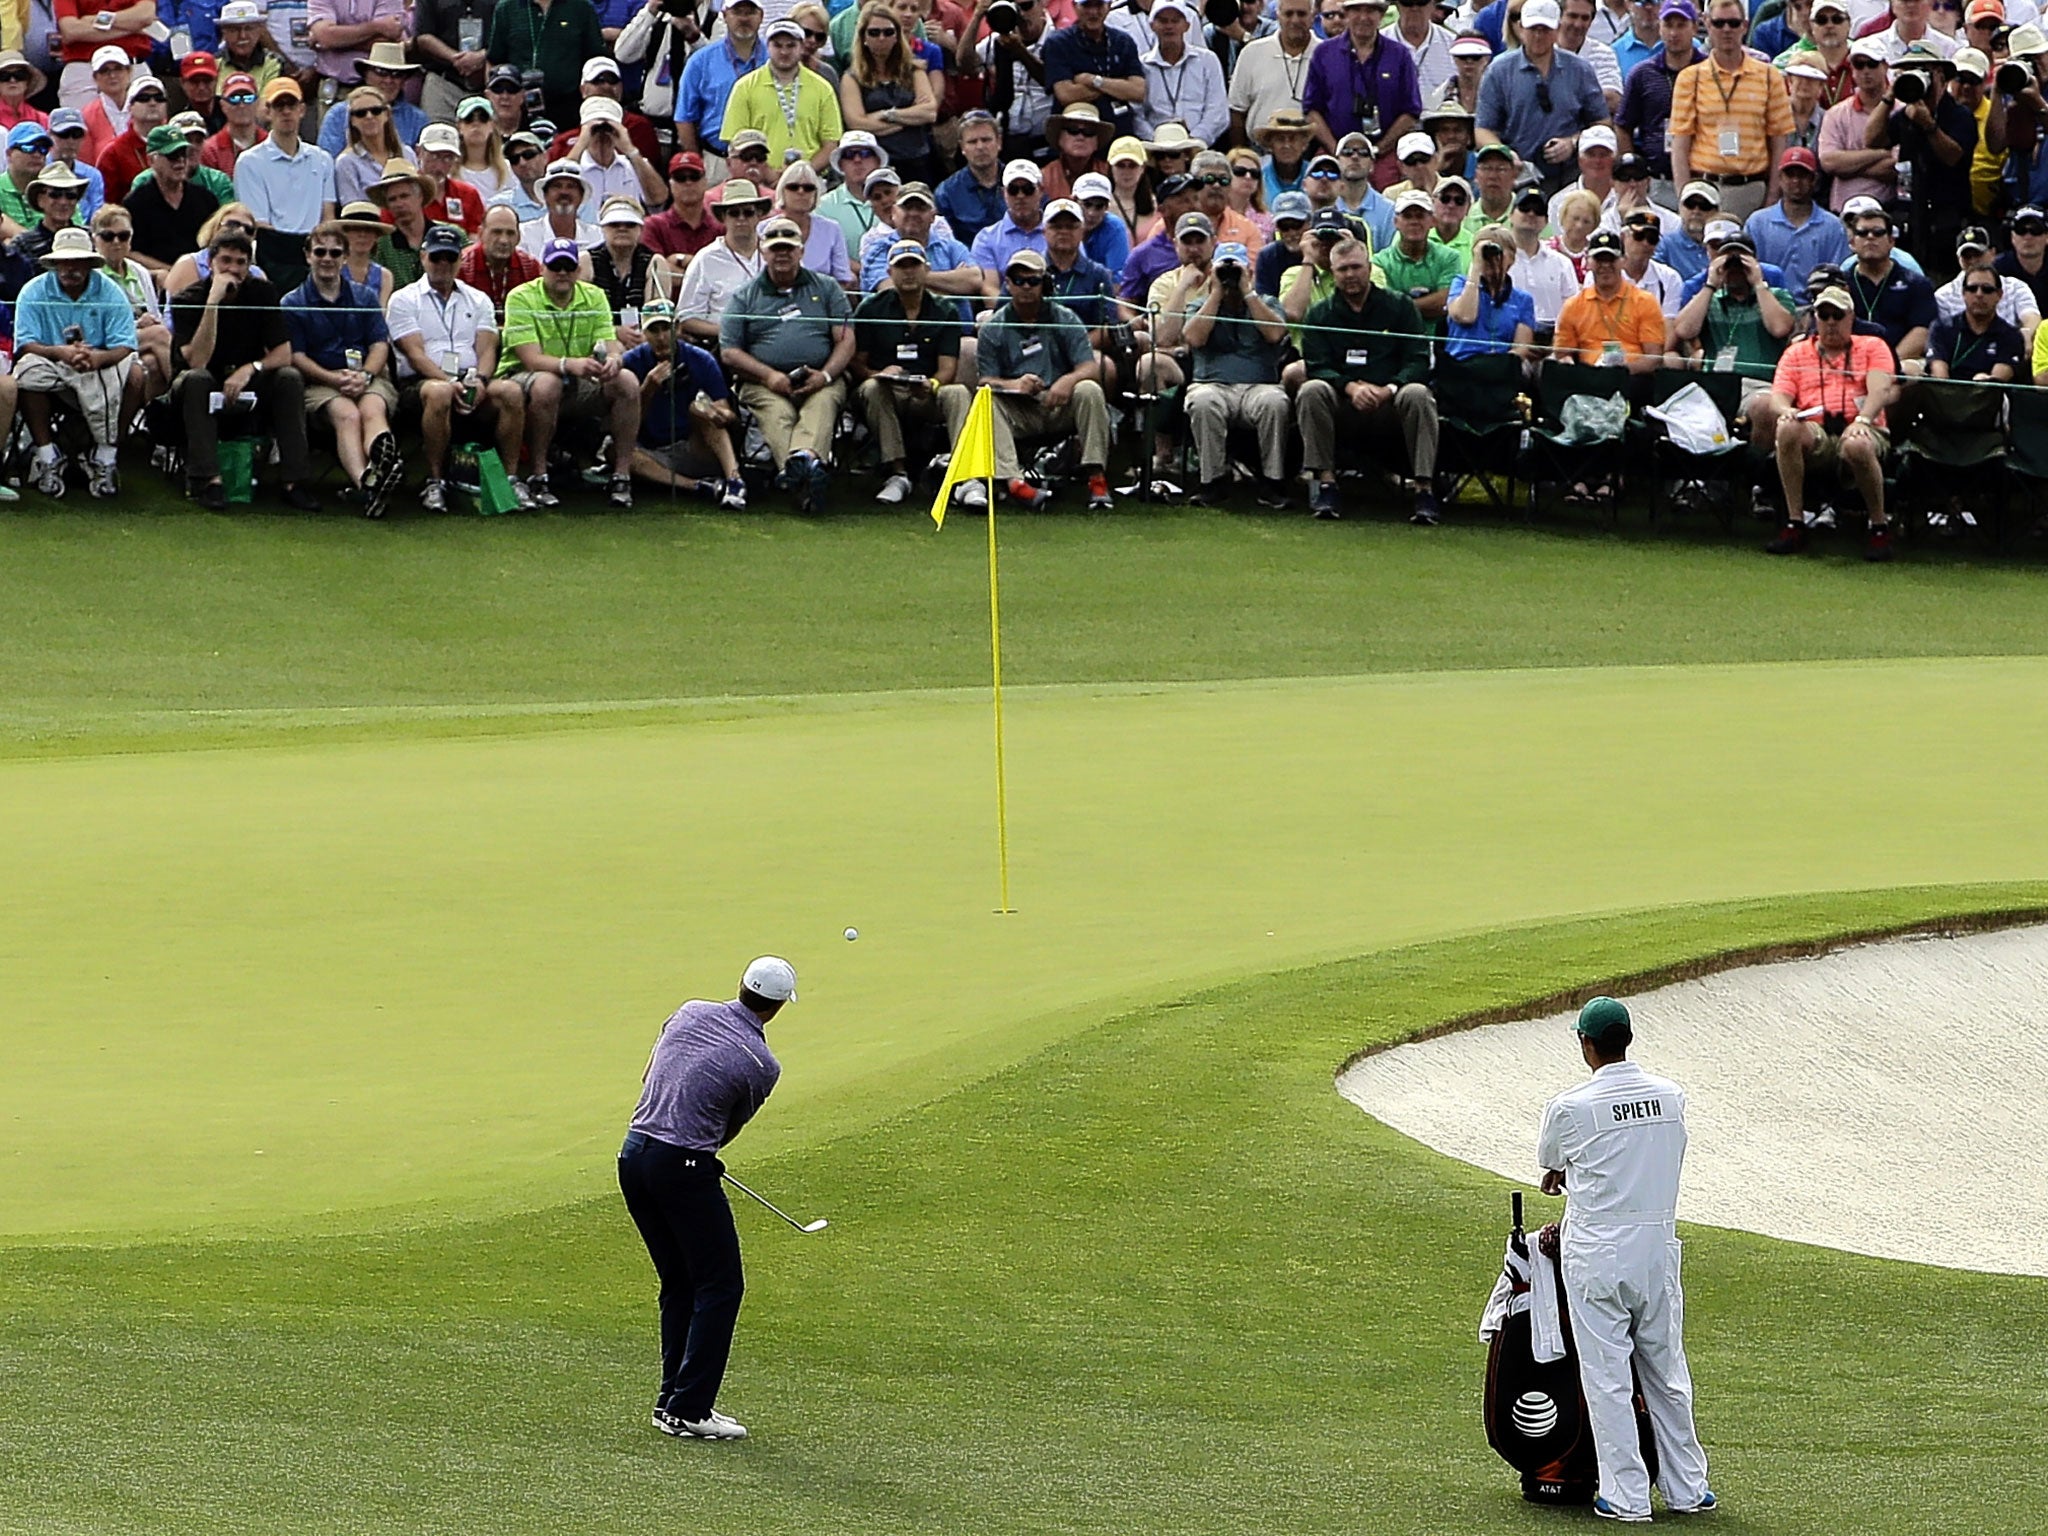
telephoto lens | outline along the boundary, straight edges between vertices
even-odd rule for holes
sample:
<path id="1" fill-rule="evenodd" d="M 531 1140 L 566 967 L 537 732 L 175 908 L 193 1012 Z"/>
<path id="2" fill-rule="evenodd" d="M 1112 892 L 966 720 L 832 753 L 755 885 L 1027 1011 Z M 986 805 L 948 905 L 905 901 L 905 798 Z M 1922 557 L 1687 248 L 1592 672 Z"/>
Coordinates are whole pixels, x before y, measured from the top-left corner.
<path id="1" fill-rule="evenodd" d="M 1928 83 L 1925 74 L 1912 70 L 1900 71 L 1894 82 L 1893 95 L 1897 102 L 1908 105 L 1922 102 L 1927 95 Z"/>
<path id="2" fill-rule="evenodd" d="M 1021 23 L 1021 14 L 1012 0 L 995 0 L 989 7 L 985 18 L 989 27 L 993 32 L 1006 35 L 1017 30 Z"/>
<path id="3" fill-rule="evenodd" d="M 1998 66 L 1995 77 L 1995 86 L 1999 93 L 2006 96 L 2016 96 L 2025 90 L 2031 82 L 2030 72 L 2026 66 L 2017 62 L 2009 61 Z"/>

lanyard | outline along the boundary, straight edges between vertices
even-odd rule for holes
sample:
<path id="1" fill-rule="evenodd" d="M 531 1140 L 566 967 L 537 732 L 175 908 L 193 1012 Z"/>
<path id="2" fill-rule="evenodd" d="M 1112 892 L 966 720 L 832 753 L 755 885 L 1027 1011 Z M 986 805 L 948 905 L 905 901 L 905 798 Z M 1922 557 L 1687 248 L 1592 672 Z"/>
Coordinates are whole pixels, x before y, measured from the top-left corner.
<path id="1" fill-rule="evenodd" d="M 783 83 L 771 74 L 771 81 L 781 113 L 792 136 L 796 136 L 799 96 L 799 80 L 793 79 L 785 90 Z"/>
<path id="2" fill-rule="evenodd" d="M 449 311 L 457 303 L 461 304 L 461 318 L 469 323 L 464 330 L 473 330 L 474 319 L 467 301 L 458 290 L 452 290 L 445 301 L 429 286 L 427 295 L 435 304 L 445 341 L 442 357 L 443 367 L 448 356 L 459 357 L 464 348 L 458 338 L 455 322 Z"/>
<path id="3" fill-rule="evenodd" d="M 1848 416 L 1856 413 L 1854 397 L 1855 382 L 1851 369 L 1853 357 L 1854 339 L 1852 334 L 1849 350 L 1845 352 L 1842 365 L 1837 368 L 1829 364 L 1827 354 L 1818 337 L 1814 338 L 1813 343 L 1821 377 L 1821 402 L 1824 415 Z M 1828 379 L 1830 375 L 1842 381 L 1842 392 L 1840 398 L 1840 409 L 1832 411 L 1828 409 Z"/>
<path id="4" fill-rule="evenodd" d="M 1711 75 L 1722 100 L 1725 113 L 1732 113 L 1732 102 L 1741 89 L 1742 66 L 1738 66 L 1734 78 L 1735 83 L 1732 88 L 1724 84 L 1720 67 L 1716 62 L 1711 69 Z"/>
<path id="5" fill-rule="evenodd" d="M 1185 53 L 1177 65 L 1169 66 L 1162 60 L 1158 63 L 1160 88 L 1165 97 L 1168 109 L 1166 118 L 1176 120 L 1180 118 L 1179 104 L 1185 81 L 1185 73 L 1190 57 Z M 1173 71 L 1173 76 L 1177 83 L 1169 87 L 1166 72 L 1170 67 Z"/>

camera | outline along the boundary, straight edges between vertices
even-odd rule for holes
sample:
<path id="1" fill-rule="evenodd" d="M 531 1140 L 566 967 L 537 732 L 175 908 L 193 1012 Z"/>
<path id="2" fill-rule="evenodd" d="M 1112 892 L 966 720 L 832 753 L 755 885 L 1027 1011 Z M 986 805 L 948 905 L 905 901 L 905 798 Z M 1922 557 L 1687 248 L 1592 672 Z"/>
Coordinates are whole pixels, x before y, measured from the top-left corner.
<path id="1" fill-rule="evenodd" d="M 1491 240 L 1481 240 L 1474 245 L 1475 252 L 1483 258 L 1500 258 L 1503 254 L 1503 249 L 1497 241 Z"/>
<path id="2" fill-rule="evenodd" d="M 1016 32 L 1021 24 L 1021 14 L 1013 0 L 994 0 L 987 10 L 985 19 L 991 31 L 1000 35 L 1007 35 Z"/>
<path id="3" fill-rule="evenodd" d="M 1903 105 L 1918 104 L 1926 99 L 1929 84 L 1927 76 L 1918 70 L 1908 69 L 1899 72 L 1894 81 L 1892 93 L 1895 101 Z"/>
<path id="4" fill-rule="evenodd" d="M 694 16 L 696 8 L 695 0 L 660 0 L 660 10 L 668 17 L 678 20 Z"/>
<path id="5" fill-rule="evenodd" d="M 2009 61 L 1998 66 L 1995 76 L 1995 86 L 1998 92 L 2007 96 L 2016 96 L 2025 90 L 2032 82 L 2031 73 L 2026 65 L 2013 61 Z"/>
<path id="6" fill-rule="evenodd" d="M 1214 27 L 1225 28 L 1238 23 L 1242 18 L 1242 7 L 1239 0 L 1205 0 L 1203 11 L 1205 19 Z"/>

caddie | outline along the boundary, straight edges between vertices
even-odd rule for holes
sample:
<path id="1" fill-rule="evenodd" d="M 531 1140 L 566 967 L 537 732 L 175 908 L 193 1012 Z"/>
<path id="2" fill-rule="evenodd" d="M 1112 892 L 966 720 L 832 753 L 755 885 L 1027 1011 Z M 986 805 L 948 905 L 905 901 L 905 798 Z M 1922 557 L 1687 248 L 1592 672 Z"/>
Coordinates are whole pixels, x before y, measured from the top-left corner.
<path id="1" fill-rule="evenodd" d="M 1665 1504 L 1675 1513 L 1697 1513 L 1716 1507 L 1692 1413 L 1692 1384 L 1683 1348 L 1680 1244 L 1675 1234 L 1676 1204 L 1687 1138 L 1683 1090 L 1626 1059 L 1633 1035 L 1629 1010 L 1615 998 L 1597 997 L 1583 1007 L 1574 1026 L 1591 1080 L 1556 1095 L 1545 1107 L 1537 1146 L 1544 1194 L 1568 1193 L 1562 1228 L 1561 1270 L 1599 1466 L 1595 1514 L 1624 1522 L 1651 1521 L 1650 1486 L 1631 1399 L 1638 1382 L 1654 1432 Z"/>

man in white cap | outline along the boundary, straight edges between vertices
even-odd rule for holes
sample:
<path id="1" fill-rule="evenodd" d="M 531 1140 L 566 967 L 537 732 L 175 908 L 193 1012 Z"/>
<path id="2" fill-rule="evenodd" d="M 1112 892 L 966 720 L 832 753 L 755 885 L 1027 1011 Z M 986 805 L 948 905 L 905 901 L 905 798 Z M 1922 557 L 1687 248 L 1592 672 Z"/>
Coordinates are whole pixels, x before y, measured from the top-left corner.
<path id="1" fill-rule="evenodd" d="M 541 217 L 521 223 L 521 249 L 538 260 L 546 244 L 556 239 L 571 239 L 587 252 L 603 242 L 602 228 L 582 216 L 587 199 L 587 188 L 580 166 L 573 161 L 562 160 L 549 165 L 541 180 L 539 189 L 547 210 Z"/>
<path id="2" fill-rule="evenodd" d="M 766 135 L 769 151 L 768 161 L 777 174 L 791 159 L 807 159 L 816 170 L 829 166 L 832 153 L 845 130 L 838 94 L 819 74 L 802 66 L 803 27 L 787 17 L 767 25 L 762 34 L 767 46 L 767 64 L 738 78 L 725 107 L 722 123 L 728 137 L 750 127 Z"/>
<path id="3" fill-rule="evenodd" d="M 881 147 L 873 134 L 863 130 L 845 131 L 830 159 L 831 168 L 841 176 L 841 183 L 820 199 L 814 215 L 830 219 L 840 227 L 855 268 L 859 268 L 862 240 L 876 226 L 877 216 L 870 206 L 866 185 L 869 175 L 889 165 L 887 151 Z"/>
<path id="4" fill-rule="evenodd" d="M 1868 196 L 1883 202 L 1895 197 L 1898 155 L 1892 147 L 1866 148 L 1869 119 L 1890 110 L 1888 64 L 1882 47 L 1866 37 L 1849 44 L 1848 54 L 1854 89 L 1824 113 L 1817 148 L 1819 164 L 1830 180 L 1827 200 L 1830 210 L 1843 216 L 1850 200 Z"/>
<path id="5" fill-rule="evenodd" d="M 852 365 L 863 415 L 875 437 L 886 480 L 876 499 L 889 506 L 902 503 L 912 490 L 904 428 L 905 420 L 924 426 L 940 425 L 965 409 L 967 402 L 952 399 L 967 392 L 955 383 L 963 328 L 956 305 L 930 291 L 928 256 L 921 242 L 908 238 L 895 241 L 886 252 L 887 281 L 864 299 L 854 314 L 855 350 Z"/>
<path id="6" fill-rule="evenodd" d="M 1672 1513 L 1701 1513 L 1718 1507 L 1693 1419 L 1693 1388 L 1683 1344 L 1681 1246 L 1675 1234 L 1676 1206 L 1687 1137 L 1683 1089 L 1627 1061 L 1633 1026 L 1626 1006 L 1602 996 L 1585 1004 L 1574 1027 L 1581 1055 L 1592 1075 L 1586 1083 L 1557 1094 L 1544 1108 L 1537 1152 L 1544 1194 L 1567 1194 L 1559 1260 L 1600 1472 L 1595 1514 L 1631 1524 L 1651 1521 L 1650 1486 L 1633 1405 L 1634 1385 L 1639 1382 L 1659 1455 L 1659 1484 Z"/>
<path id="7" fill-rule="evenodd" d="M 1574 176 L 1580 132 L 1609 118 L 1605 95 L 1593 67 L 1579 56 L 1557 47 L 1560 12 L 1555 0 L 1528 0 L 1521 13 L 1522 48 L 1503 52 L 1489 64 L 1482 79 L 1475 131 L 1478 144 L 1506 143 L 1542 177 L 1545 191 L 1554 191 Z"/>
<path id="8" fill-rule="evenodd" d="M 1230 126 L 1227 90 L 1220 59 L 1207 48 L 1189 44 L 1190 29 L 1201 25 L 1197 13 L 1182 0 L 1155 0 L 1149 16 L 1155 41 L 1139 58 L 1147 80 L 1147 97 L 1139 113 L 1138 132 L 1147 138 L 1166 121 L 1180 121 L 1197 138 L 1209 144 L 1222 144 Z"/>
<path id="9" fill-rule="evenodd" d="M 617 101 L 605 96 L 593 96 L 583 99 L 579 111 L 580 131 L 566 158 L 578 165 L 586 190 L 584 216 L 614 197 L 626 197 L 645 208 L 661 206 L 669 196 L 661 169 L 641 154 L 625 129 L 623 109 Z"/>
<path id="10" fill-rule="evenodd" d="M 95 499 L 118 495 L 117 457 L 124 426 L 142 406 L 142 374 L 133 364 L 138 343 L 133 311 L 124 294 L 98 268 L 104 265 L 87 231 L 66 227 L 56 232 L 49 252 L 40 259 L 47 270 L 24 287 L 16 306 L 14 374 L 35 448 L 32 472 L 37 488 L 47 496 L 62 497 L 66 487 L 65 466 L 52 432 L 50 398 L 59 394 L 72 403 L 84 418 L 95 443 L 88 487 Z"/>
<path id="11" fill-rule="evenodd" d="M 1002 181 L 1006 210 L 1002 219 L 980 231 L 972 242 L 971 253 L 976 263 L 990 278 L 986 294 L 992 300 L 999 296 L 995 280 L 1008 270 L 1010 258 L 1019 250 L 1029 249 L 1044 255 L 1042 178 L 1038 165 L 1028 160 L 1012 160 L 1003 169 Z"/>
<path id="12" fill-rule="evenodd" d="M 1616 198 L 1613 173 L 1617 155 L 1617 137 L 1612 127 L 1606 124 L 1596 124 L 1582 131 L 1578 141 L 1579 176 L 1553 195 L 1550 206 L 1550 217 L 1552 225 L 1561 227 L 1560 209 L 1563 198 L 1572 191 L 1585 190 L 1600 198 L 1602 203 L 1602 227 L 1613 227 Z"/>
<path id="13" fill-rule="evenodd" d="M 660 141 L 649 118 L 626 104 L 621 71 L 618 62 L 610 56 L 600 55 L 586 60 L 582 66 L 580 91 L 583 101 L 600 96 L 621 105 L 626 136 L 644 159 L 658 165 L 662 159 Z M 578 120 L 560 128 L 548 149 L 550 159 L 575 158 L 571 151 L 580 130 L 580 105 Z"/>
<path id="14" fill-rule="evenodd" d="M 766 1025 L 797 996 L 797 977 L 788 960 L 764 955 L 746 966 L 736 1001 L 688 1001 L 665 1022 L 643 1074 L 643 1090 L 617 1161 L 622 1195 L 660 1277 L 661 1376 L 652 1425 L 667 1435 L 713 1440 L 744 1440 L 747 1428 L 713 1407 L 726 1369 L 743 1291 L 741 1254 L 733 1217 L 722 1187 L 723 1165 L 717 1155 L 762 1107 L 779 1080 L 781 1068 L 765 1039 Z"/>
<path id="15" fill-rule="evenodd" d="M 1310 55 L 1317 42 L 1313 32 L 1314 0 L 1278 0 L 1276 32 L 1245 44 L 1230 75 L 1228 100 L 1231 111 L 1232 143 L 1252 143 L 1277 111 L 1302 112 L 1302 90 Z"/>
<path id="16" fill-rule="evenodd" d="M 436 191 L 426 197 L 426 213 L 434 220 L 457 226 L 472 237 L 481 230 L 484 208 L 483 198 L 475 187 L 456 176 L 460 167 L 461 145 L 457 130 L 447 123 L 434 123 L 423 130 L 416 145 L 418 170 L 435 184 Z"/>

